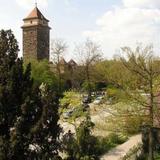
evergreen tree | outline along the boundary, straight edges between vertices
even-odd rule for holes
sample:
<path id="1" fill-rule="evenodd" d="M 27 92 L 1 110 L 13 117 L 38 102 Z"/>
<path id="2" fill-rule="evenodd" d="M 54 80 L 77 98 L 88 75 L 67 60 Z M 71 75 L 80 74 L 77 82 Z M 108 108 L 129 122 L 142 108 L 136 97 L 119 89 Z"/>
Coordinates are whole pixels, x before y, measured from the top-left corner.
<path id="1" fill-rule="evenodd" d="M 22 67 L 23 62 L 22 59 L 18 59 L 17 57 L 19 49 L 18 48 L 17 42 L 14 36 L 10 30 L 6 31 L 2 30 L 0 32 L 0 155 L 2 155 L 3 159 L 9 159 L 11 153 L 10 146 L 11 130 L 15 128 L 13 128 L 14 124 L 19 116 L 21 111 L 20 106 L 24 100 L 25 97 L 27 93 L 31 88 L 32 84 L 32 80 L 29 76 L 30 72 L 30 66 L 27 67 L 26 72 L 23 71 L 23 65 Z"/>
<path id="2" fill-rule="evenodd" d="M 19 51 L 16 39 L 10 30 L 5 31 L 1 29 L 0 34 L 0 160 L 17 160 L 46 159 L 58 159 L 58 148 L 59 146 L 58 139 L 60 131 L 60 127 L 57 123 L 59 118 L 58 113 L 58 96 L 54 92 L 47 89 L 47 86 L 41 87 L 33 87 L 33 81 L 31 77 L 31 66 L 29 63 L 24 71 L 23 64 L 23 60 L 18 58 L 18 51 Z"/>
<path id="3" fill-rule="evenodd" d="M 74 134 L 70 131 L 64 135 L 63 140 L 63 144 L 64 150 L 66 153 L 68 157 L 67 156 L 66 160 L 97 160 L 98 158 L 95 153 L 96 149 L 96 138 L 92 135 L 91 130 L 93 129 L 94 125 L 95 124 L 91 121 L 90 116 L 88 113 L 87 116 L 85 118 L 76 129 L 76 133 Z"/>

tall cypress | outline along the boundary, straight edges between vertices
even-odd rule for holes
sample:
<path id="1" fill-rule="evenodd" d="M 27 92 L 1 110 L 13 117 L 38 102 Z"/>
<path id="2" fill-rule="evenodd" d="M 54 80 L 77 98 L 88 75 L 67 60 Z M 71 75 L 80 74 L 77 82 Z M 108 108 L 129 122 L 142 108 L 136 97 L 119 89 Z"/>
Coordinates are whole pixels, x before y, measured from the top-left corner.
<path id="1" fill-rule="evenodd" d="M 19 160 L 26 159 L 24 160 L 41 159 L 57 159 L 58 155 L 58 149 L 59 145 L 58 140 L 60 129 L 58 122 L 59 117 L 58 114 L 58 97 L 54 91 L 48 90 L 46 85 L 43 90 L 39 86 L 35 87 L 33 84 L 34 82 L 31 76 L 31 66 L 29 63 L 25 70 L 23 64 L 23 60 L 18 57 L 18 52 L 19 50 L 17 42 L 11 30 L 6 31 L 2 30 L 0 32 L 0 160 Z"/>

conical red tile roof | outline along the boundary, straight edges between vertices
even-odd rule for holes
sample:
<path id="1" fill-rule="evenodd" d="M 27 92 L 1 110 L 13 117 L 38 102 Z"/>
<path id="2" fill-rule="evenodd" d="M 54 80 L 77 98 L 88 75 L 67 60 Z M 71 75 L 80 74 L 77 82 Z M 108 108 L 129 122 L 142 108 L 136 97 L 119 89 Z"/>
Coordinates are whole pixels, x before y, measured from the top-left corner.
<path id="1" fill-rule="evenodd" d="M 46 19 L 37 7 L 35 7 L 27 17 L 22 20 L 35 19 L 33 18 L 41 19 L 45 19 L 46 21 L 50 21 Z"/>

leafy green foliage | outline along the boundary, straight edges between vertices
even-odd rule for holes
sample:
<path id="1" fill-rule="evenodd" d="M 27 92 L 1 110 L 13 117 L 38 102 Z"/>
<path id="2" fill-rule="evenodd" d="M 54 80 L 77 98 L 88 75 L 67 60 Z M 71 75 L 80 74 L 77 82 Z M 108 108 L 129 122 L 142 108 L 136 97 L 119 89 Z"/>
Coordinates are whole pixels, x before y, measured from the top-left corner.
<path id="1" fill-rule="evenodd" d="M 144 116 L 144 110 L 142 110 L 142 106 L 138 105 L 140 104 L 135 105 L 134 103 L 129 103 L 127 104 L 123 102 L 120 102 L 110 106 L 111 110 L 112 110 L 111 113 L 112 113 L 111 116 L 107 117 L 106 122 L 106 128 L 108 128 L 112 131 L 117 131 L 123 133 L 127 135 L 131 135 L 136 134 L 140 132 L 140 126 L 145 122 L 148 120 L 146 116 Z"/>
<path id="2" fill-rule="evenodd" d="M 86 154 L 91 155 L 89 154 L 93 153 L 94 149 L 94 144 L 93 137 L 91 135 L 91 129 L 93 129 L 94 125 L 93 121 L 92 123 L 89 116 L 87 116 L 85 121 L 83 121 L 77 129 L 76 132 L 77 140 L 80 152 L 80 154 L 84 155 L 88 155 Z"/>
<path id="3" fill-rule="evenodd" d="M 68 106 L 75 107 L 76 106 L 80 106 L 81 104 L 81 96 L 79 92 L 73 91 L 66 91 L 65 93 L 64 91 L 63 97 L 60 101 L 61 106 L 65 106 L 63 107 Z"/>
<path id="4" fill-rule="evenodd" d="M 111 149 L 115 147 L 120 144 L 124 143 L 128 138 L 129 137 L 123 136 L 120 134 L 115 133 L 111 133 L 106 137 L 96 137 L 92 135 L 90 131 L 92 130 L 93 126 L 94 125 L 87 122 L 87 124 L 85 123 L 81 123 L 81 124 L 77 129 L 76 135 L 72 133 L 69 131 L 64 137 L 64 141 L 63 139 L 64 144 L 64 148 L 68 156 L 68 160 L 72 159 L 76 160 L 87 159 L 92 160 L 97 160 L 99 156 L 107 152 Z"/>
<path id="5" fill-rule="evenodd" d="M 25 65 L 28 65 L 26 64 L 31 63 L 32 68 L 31 75 L 32 76 L 34 80 L 34 84 L 37 85 L 42 85 L 40 84 L 44 83 L 51 87 L 55 89 L 57 88 L 57 79 L 54 73 L 55 72 L 52 72 L 49 64 L 47 60 L 43 60 L 39 61 L 34 59 L 27 59 L 29 60 L 25 60 Z"/>
<path id="6" fill-rule="evenodd" d="M 88 91 L 90 88 L 91 91 L 95 91 L 96 86 L 95 83 L 91 82 L 88 83 L 86 80 L 82 85 L 82 90 L 84 91 Z"/>
<path id="7" fill-rule="evenodd" d="M 96 63 L 95 67 L 94 78 L 97 81 L 102 81 L 108 83 L 106 84 L 111 84 L 116 86 L 119 87 L 126 85 L 129 85 L 132 80 L 132 76 L 124 66 L 122 62 L 119 60 L 113 59 L 115 60 L 106 60 Z"/>
<path id="8" fill-rule="evenodd" d="M 70 130 L 64 137 L 64 141 L 63 139 L 64 145 L 64 149 L 66 152 L 68 156 L 68 160 L 74 159 L 75 160 L 82 160 L 80 159 L 93 160 L 91 159 L 95 160 L 96 158 L 96 156 L 94 154 L 96 144 L 95 141 L 95 137 L 91 135 L 91 130 L 93 129 L 94 125 L 91 121 L 89 116 L 86 116 L 86 119 L 82 122 L 81 123 L 77 129 L 76 127 L 76 133 L 75 135 L 70 132 Z"/>
<path id="9" fill-rule="evenodd" d="M 142 155 L 144 154 L 140 155 L 139 158 L 138 156 L 136 160 L 148 160 L 148 156 L 146 155 Z M 155 153 L 155 155 L 154 160 L 160 160 L 160 154 L 159 153 Z"/>
<path id="10" fill-rule="evenodd" d="M 128 103 L 130 100 L 130 98 L 126 92 L 126 91 L 121 88 L 118 87 L 113 85 L 108 85 L 107 90 L 107 97 L 111 102 L 116 103 L 120 102 L 124 102 Z"/>
<path id="11" fill-rule="evenodd" d="M 107 152 L 111 149 L 115 147 L 120 144 L 124 143 L 128 138 L 128 137 L 122 135 L 117 133 L 112 132 L 112 134 L 111 132 L 108 136 L 104 137 L 96 137 L 96 143 L 95 154 L 98 155 L 98 156 L 103 154 Z"/>

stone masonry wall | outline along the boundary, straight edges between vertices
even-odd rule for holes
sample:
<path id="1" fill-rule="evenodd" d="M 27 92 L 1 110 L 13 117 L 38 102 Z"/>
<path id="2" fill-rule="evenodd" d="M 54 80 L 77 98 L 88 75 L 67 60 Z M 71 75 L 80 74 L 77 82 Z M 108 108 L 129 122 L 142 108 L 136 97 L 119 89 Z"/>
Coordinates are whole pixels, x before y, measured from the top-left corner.
<path id="1" fill-rule="evenodd" d="M 26 27 L 28 28 L 23 28 L 23 53 L 24 59 L 29 58 L 36 58 L 37 56 L 37 28 L 33 27 Z"/>
<path id="2" fill-rule="evenodd" d="M 36 26 L 24 27 L 23 30 L 23 53 L 24 59 L 32 58 L 41 59 L 48 59 L 49 61 L 49 29 L 50 31 L 49 27 L 45 26 L 42 26 L 38 25 L 40 26 Z"/>
<path id="3" fill-rule="evenodd" d="M 50 31 L 49 27 L 40 26 L 38 27 L 37 38 L 38 43 L 37 46 L 38 46 L 37 49 L 37 58 L 40 59 L 48 59 L 49 61 L 49 29 Z"/>

